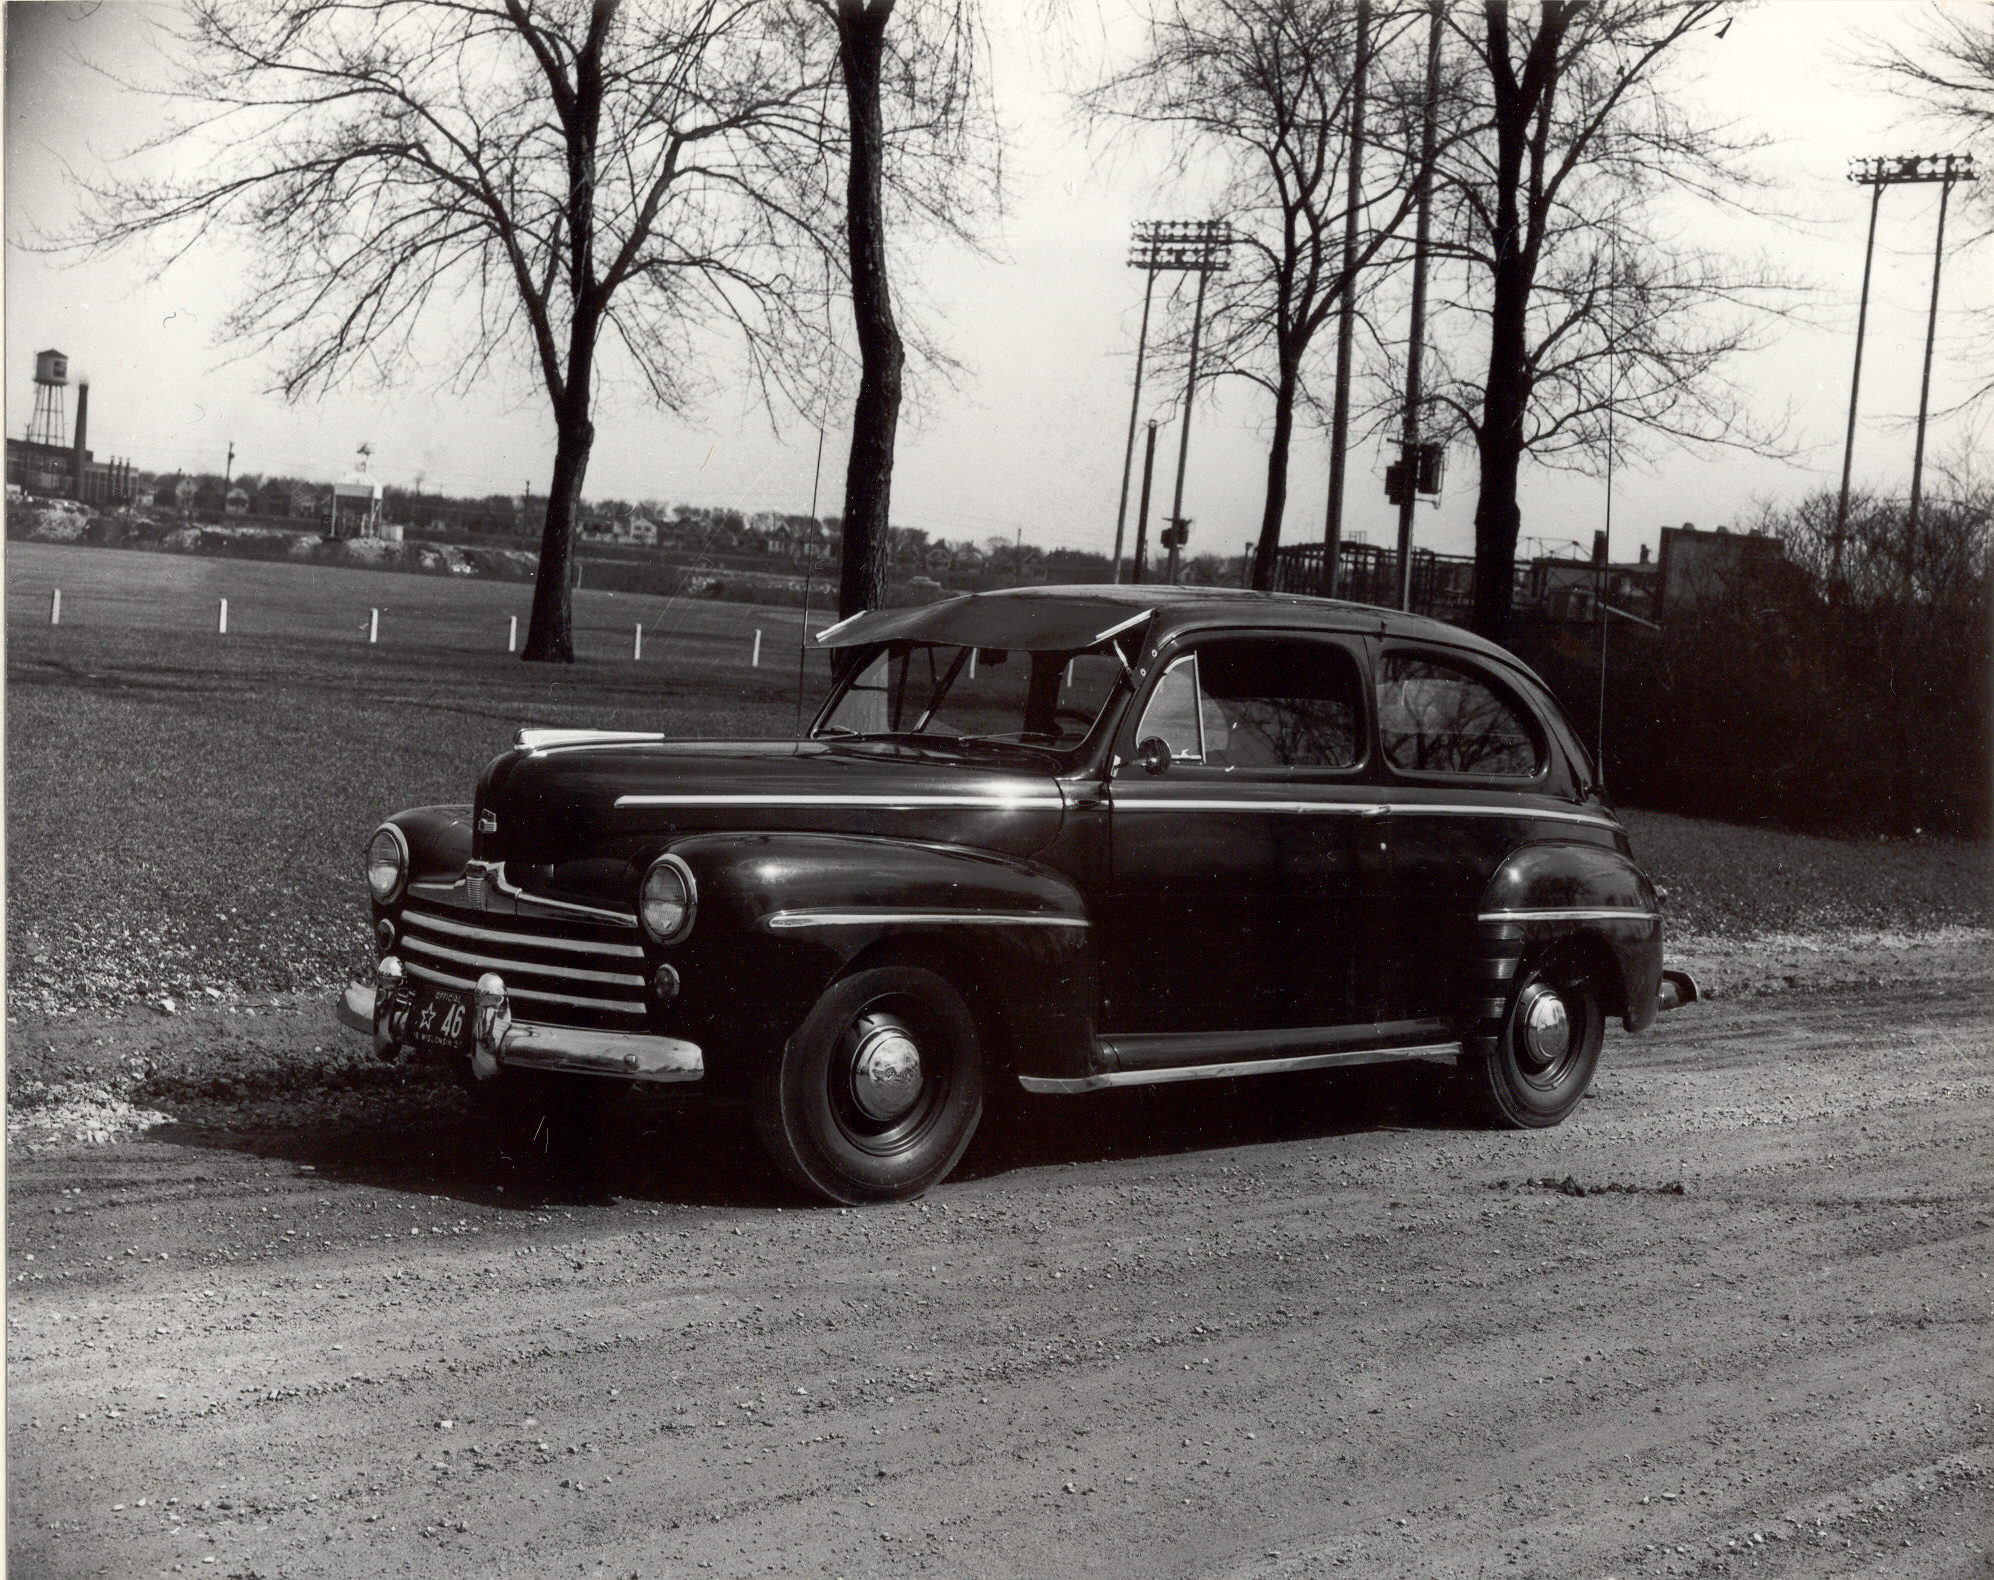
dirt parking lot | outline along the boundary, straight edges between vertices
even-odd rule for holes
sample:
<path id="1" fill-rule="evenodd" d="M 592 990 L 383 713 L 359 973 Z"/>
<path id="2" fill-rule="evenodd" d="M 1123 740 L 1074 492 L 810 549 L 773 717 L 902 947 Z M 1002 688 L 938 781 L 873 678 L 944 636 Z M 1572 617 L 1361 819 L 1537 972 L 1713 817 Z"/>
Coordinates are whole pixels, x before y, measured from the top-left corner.
<path id="1" fill-rule="evenodd" d="M 554 1206 L 501 1192 L 477 1162 L 461 1103 L 417 1076 L 327 1085 L 306 1105 L 240 1081 L 158 1096 L 170 1124 L 107 1144 L 17 1136 L 9 1164 L 9 1549 L 15 1575 L 756 1574 L 1635 1576 L 1668 1574 L 1950 1576 L 1988 1573 L 1991 1006 L 1973 975 L 1908 988 L 1793 992 L 1695 1005 L 1640 1039 L 1612 1035 L 1593 1097 L 1558 1131 L 1495 1135 L 1465 1123 L 1439 1070 L 1411 1069 L 1024 1103 L 991 1118 L 958 1176 L 920 1204 L 858 1212 L 802 1206 L 766 1179 L 743 1124 L 640 1110 L 608 1117 L 612 1206 Z M 319 998 L 148 1022 L 157 1060 L 176 1039 L 236 1039 L 245 1050 L 331 1043 Z M 63 1036 L 132 1043 L 135 1027 L 68 1021 Z M 18 1079 L 52 1024 L 12 1029 Z"/>

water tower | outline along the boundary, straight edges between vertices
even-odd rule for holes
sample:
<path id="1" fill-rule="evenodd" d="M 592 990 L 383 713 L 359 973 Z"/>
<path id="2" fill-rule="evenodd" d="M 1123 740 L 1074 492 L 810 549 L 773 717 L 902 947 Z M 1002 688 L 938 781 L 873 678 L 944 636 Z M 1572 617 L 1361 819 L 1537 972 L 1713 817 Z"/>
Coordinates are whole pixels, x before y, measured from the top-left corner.
<path id="1" fill-rule="evenodd" d="M 29 442 L 63 449 L 67 443 L 65 398 L 68 376 L 66 354 L 51 349 L 37 352 L 35 379 L 36 390 L 35 405 L 27 438 Z"/>

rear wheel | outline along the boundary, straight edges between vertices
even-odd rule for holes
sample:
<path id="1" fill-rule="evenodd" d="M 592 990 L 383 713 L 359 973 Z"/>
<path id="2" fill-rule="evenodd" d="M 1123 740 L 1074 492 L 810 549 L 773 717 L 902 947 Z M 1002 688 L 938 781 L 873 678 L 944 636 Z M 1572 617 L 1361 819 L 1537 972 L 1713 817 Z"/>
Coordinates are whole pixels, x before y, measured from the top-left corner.
<path id="1" fill-rule="evenodd" d="M 975 1025 L 961 997 L 944 978 L 922 967 L 887 966 L 857 971 L 828 988 L 757 1088 L 753 1112 L 763 1145 L 778 1168 L 800 1186 L 832 1201 L 851 1205 L 911 1198 L 934 1186 L 956 1165 L 978 1125 L 983 1105 L 982 1057 Z"/>
<path id="2" fill-rule="evenodd" d="M 1593 1077 L 1603 1040 L 1604 1020 L 1598 989 L 1585 967 L 1568 957 L 1555 955 L 1523 970 L 1497 1049 L 1482 1061 L 1476 1082 L 1489 1119 L 1507 1128 L 1544 1128 L 1558 1124 L 1581 1100 Z"/>

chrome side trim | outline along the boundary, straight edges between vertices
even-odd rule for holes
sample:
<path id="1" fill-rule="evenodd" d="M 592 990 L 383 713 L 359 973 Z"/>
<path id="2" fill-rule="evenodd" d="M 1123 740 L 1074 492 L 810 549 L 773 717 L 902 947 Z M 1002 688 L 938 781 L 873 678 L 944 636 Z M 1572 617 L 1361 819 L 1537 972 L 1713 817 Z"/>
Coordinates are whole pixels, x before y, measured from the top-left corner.
<path id="1" fill-rule="evenodd" d="M 556 993 L 536 989 L 509 987 L 508 992 L 515 997 L 616 1013 L 641 1016 L 646 1012 L 643 1003 L 633 1004 L 626 1000 L 614 1000 Z M 404 964 L 408 974 L 441 985 L 468 991 L 476 988 L 476 979 L 452 974 L 411 961 Z"/>
<path id="2" fill-rule="evenodd" d="M 1216 1032 L 1182 1033 L 1126 1033 L 1097 1039 L 1104 1054 L 1122 1068 L 1189 1067 L 1247 1058 L 1258 1060 L 1277 1054 L 1298 1056 L 1426 1043 L 1445 1036 L 1451 1025 L 1446 1018 L 1421 1018 L 1382 1022 L 1364 1022 L 1328 1027 L 1261 1028 Z"/>
<path id="3" fill-rule="evenodd" d="M 1110 801 L 1115 810 L 1144 811 L 1174 810 L 1220 812 L 1261 812 L 1291 814 L 1338 814 L 1354 816 L 1377 816 L 1390 810 L 1389 805 L 1379 803 L 1225 799 L 1124 798 L 1116 797 Z"/>
<path id="4" fill-rule="evenodd" d="M 1076 1094 L 1106 1088 L 1237 1077 L 1460 1055 L 1463 1047 L 1458 1041 L 1412 1047 L 1354 1050 L 1220 1064 L 1109 1072 L 1078 1078 L 1019 1076 L 1020 1085 L 1028 1092 L 1053 1095 Z"/>
<path id="5" fill-rule="evenodd" d="M 862 610 L 857 614 L 842 619 L 816 633 L 814 640 L 821 643 L 837 632 L 842 630 L 868 612 Z"/>
<path id="6" fill-rule="evenodd" d="M 536 964 L 511 959 L 495 960 L 488 956 L 471 955 L 419 938 L 405 934 L 402 941 L 405 948 L 445 960 L 486 970 L 501 966 L 508 973 L 516 971 L 630 987 L 642 992 L 647 984 L 643 975 L 592 970 L 561 964 Z"/>
<path id="7" fill-rule="evenodd" d="M 480 928 L 419 912 L 405 912 L 403 916 L 404 926 L 413 925 L 442 932 L 453 936 L 541 949 L 550 949 L 642 960 L 644 952 L 641 946 L 632 944 L 604 943 L 545 937 Z"/>
<path id="8" fill-rule="evenodd" d="M 1555 820 L 1613 829 L 1620 827 L 1613 820 L 1592 814 L 1515 806 L 1483 805 L 1442 805 L 1401 801 L 1381 802 L 1337 802 L 1230 799 L 1184 799 L 1160 797 L 1114 797 L 1110 803 L 1116 810 L 1153 811 L 1165 810 L 1363 815 L 1370 816 L 1426 814 L 1473 815 L 1524 819 Z"/>
<path id="9" fill-rule="evenodd" d="M 1041 913 L 869 908 L 828 909 L 776 910 L 763 919 L 768 930 L 847 926 L 934 924 L 953 925 L 1032 926 L 1090 928 L 1089 919 Z"/>
<path id="10" fill-rule="evenodd" d="M 1472 804 L 1442 804 L 1407 801 L 1395 801 L 1388 804 L 1393 814 L 1444 815 L 1476 815 L 1560 821 L 1613 829 L 1621 827 L 1613 819 L 1596 814 L 1558 809 Z"/>
<path id="11" fill-rule="evenodd" d="M 728 794 L 627 795 L 616 798 L 615 809 L 680 806 L 799 807 L 872 807 L 896 809 L 941 808 L 1005 811 L 1036 807 L 1059 809 L 1065 804 L 1057 793 L 1025 793 L 1010 795 L 967 796 L 961 795 L 803 794 Z"/>
<path id="12" fill-rule="evenodd" d="M 1624 907 L 1566 908 L 1546 907 L 1503 910 L 1480 913 L 1477 920 L 1484 923 L 1522 922 L 1556 920 L 1590 920 L 1657 921 L 1661 919 L 1658 912 Z"/>
<path id="13" fill-rule="evenodd" d="M 514 747 L 538 754 L 553 749 L 577 745 L 606 745 L 662 742 L 665 738 L 662 733 L 595 730 L 582 728 L 522 727 L 515 733 Z"/>

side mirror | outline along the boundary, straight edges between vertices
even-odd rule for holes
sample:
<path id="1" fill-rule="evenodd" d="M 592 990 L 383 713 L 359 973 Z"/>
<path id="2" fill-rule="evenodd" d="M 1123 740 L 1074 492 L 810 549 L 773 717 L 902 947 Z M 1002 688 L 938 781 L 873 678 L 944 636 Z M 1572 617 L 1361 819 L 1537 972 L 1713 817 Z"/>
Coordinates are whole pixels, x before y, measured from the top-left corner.
<path id="1" fill-rule="evenodd" d="M 1153 776 L 1165 773 L 1172 760 L 1171 749 L 1166 741 L 1159 737 L 1152 736 L 1144 739 L 1137 746 L 1136 759 L 1145 772 Z"/>

